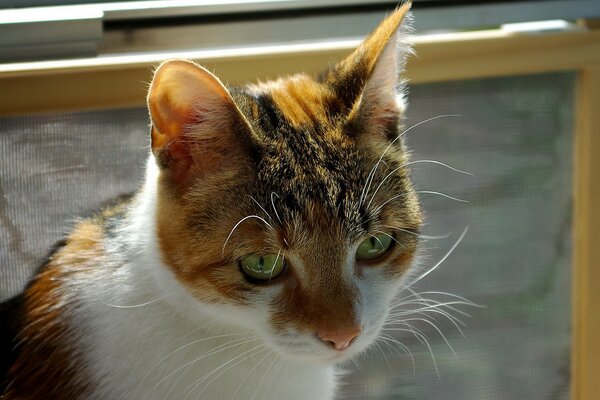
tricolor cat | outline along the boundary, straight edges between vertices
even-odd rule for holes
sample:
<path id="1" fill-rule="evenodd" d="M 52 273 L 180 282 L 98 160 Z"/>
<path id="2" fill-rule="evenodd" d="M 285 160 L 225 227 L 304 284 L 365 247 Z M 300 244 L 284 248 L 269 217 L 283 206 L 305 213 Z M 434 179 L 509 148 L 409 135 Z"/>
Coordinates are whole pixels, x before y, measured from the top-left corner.
<path id="1" fill-rule="evenodd" d="M 405 4 L 392 13 L 350 56 L 315 77 L 302 74 L 243 87 L 226 88 L 211 72 L 189 61 L 171 59 L 158 67 L 148 93 L 152 149 L 142 190 L 88 219 L 80 220 L 19 295 L 0 306 L 3 321 L 0 337 L 3 399 L 107 399 L 111 400 L 178 399 L 298 399 L 323 400 L 335 398 L 338 374 L 336 368 L 365 351 L 378 336 L 389 315 L 392 300 L 405 283 L 416 251 L 422 213 L 407 170 L 408 156 L 400 137 L 404 112 L 401 73 L 409 49 L 401 27 L 411 4 Z"/>

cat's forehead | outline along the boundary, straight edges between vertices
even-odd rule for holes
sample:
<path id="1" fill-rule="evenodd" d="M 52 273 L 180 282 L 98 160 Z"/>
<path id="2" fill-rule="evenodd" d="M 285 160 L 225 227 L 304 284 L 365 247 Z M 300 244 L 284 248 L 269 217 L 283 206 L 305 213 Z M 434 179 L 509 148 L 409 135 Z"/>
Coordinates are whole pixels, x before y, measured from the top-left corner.
<path id="1" fill-rule="evenodd" d="M 286 208 L 291 211 L 305 210 L 308 204 L 315 204 L 327 212 L 355 222 L 361 217 L 355 204 L 365 178 L 363 165 L 364 161 L 353 138 L 345 132 L 347 120 L 344 115 L 340 101 L 329 87 L 303 74 L 289 78 L 250 86 L 244 91 L 248 96 L 243 110 L 257 136 L 260 158 L 258 165 L 256 188 L 269 191 L 279 198 Z"/>
<path id="2" fill-rule="evenodd" d="M 274 114 L 268 115 L 268 121 L 260 121 L 271 123 L 288 125 L 292 128 L 297 129 L 313 128 L 316 132 L 327 127 L 340 118 L 346 110 L 341 99 L 335 92 L 332 87 L 325 82 L 318 81 L 304 74 L 299 74 L 293 76 L 272 81 L 247 86 L 246 90 L 254 100 L 252 110 L 252 118 L 256 120 L 262 120 L 265 112 Z M 270 125 L 264 127 L 266 131 L 278 127 Z"/>

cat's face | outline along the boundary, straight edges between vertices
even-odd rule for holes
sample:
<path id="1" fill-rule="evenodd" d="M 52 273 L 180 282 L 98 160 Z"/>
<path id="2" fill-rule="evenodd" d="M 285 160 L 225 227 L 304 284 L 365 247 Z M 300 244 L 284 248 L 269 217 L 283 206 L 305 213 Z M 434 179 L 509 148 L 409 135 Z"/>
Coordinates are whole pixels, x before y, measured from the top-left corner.
<path id="1" fill-rule="evenodd" d="M 399 289 L 414 256 L 421 219 L 417 199 L 409 179 L 406 152 L 399 138 L 403 110 L 395 95 L 402 49 L 397 42 L 397 30 L 409 7 L 402 7 L 390 16 L 352 55 L 317 78 L 302 75 L 238 89 L 226 89 L 211 73 L 187 61 L 165 62 L 157 71 L 149 93 L 149 104 L 152 120 L 152 148 L 161 171 L 159 179 L 157 233 L 164 262 L 197 300 L 200 307 L 223 321 L 250 327 L 269 345 L 284 355 L 328 363 L 346 360 L 368 347 L 376 338 L 388 314 L 390 302 Z"/>

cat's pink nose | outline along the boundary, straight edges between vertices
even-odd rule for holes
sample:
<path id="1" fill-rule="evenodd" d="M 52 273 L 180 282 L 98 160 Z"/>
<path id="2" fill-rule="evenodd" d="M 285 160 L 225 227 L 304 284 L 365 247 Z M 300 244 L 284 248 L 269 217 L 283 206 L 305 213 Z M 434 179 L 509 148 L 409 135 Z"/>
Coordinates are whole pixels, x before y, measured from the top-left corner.
<path id="1" fill-rule="evenodd" d="M 334 349 L 339 350 L 345 350 L 351 343 L 361 332 L 361 327 L 353 327 L 349 329 L 331 331 L 327 330 L 317 331 L 317 335 L 321 340 L 330 344 Z"/>

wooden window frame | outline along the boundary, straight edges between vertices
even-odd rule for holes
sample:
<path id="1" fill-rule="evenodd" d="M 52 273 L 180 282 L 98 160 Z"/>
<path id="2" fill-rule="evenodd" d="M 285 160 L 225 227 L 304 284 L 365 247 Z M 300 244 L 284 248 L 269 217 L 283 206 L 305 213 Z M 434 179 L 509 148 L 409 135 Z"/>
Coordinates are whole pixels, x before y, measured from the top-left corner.
<path id="1" fill-rule="evenodd" d="M 589 24 L 580 31 L 530 35 L 509 33 L 501 30 L 424 36 L 414 38 L 414 46 L 418 57 L 411 58 L 407 67 L 409 80 L 414 83 L 438 82 L 453 80 L 563 71 L 577 72 L 573 167 L 573 226 L 571 400 L 595 400 L 600 392 L 600 311 L 595 307 L 600 305 L 600 30 Z M 238 50 L 216 50 L 156 55 L 126 56 L 112 56 L 64 61 L 38 62 L 0 65 L 0 115 L 14 115 L 31 113 L 113 108 L 143 105 L 152 70 L 162 60 L 173 57 L 194 59 L 217 73 L 225 82 L 236 83 L 301 71 L 315 72 L 328 63 L 347 54 L 359 42 L 347 41 L 314 45 L 296 45 Z"/>

